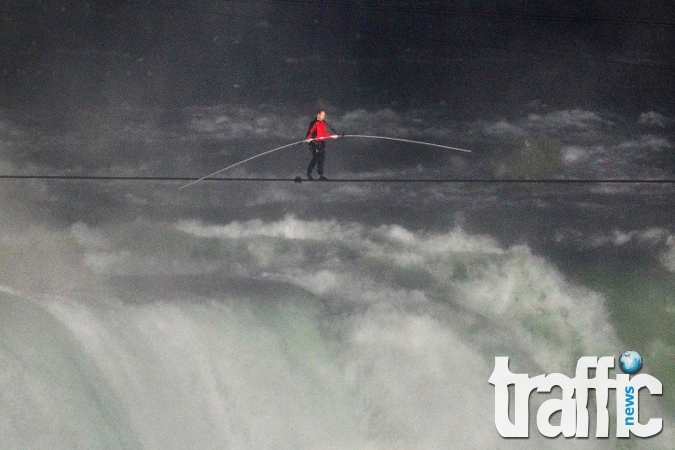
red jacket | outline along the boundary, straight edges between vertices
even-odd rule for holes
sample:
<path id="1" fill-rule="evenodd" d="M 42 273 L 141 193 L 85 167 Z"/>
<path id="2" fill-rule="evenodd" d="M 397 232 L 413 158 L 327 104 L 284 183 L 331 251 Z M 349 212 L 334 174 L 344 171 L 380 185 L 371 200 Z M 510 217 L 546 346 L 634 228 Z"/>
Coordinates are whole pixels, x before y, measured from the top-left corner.
<path id="1" fill-rule="evenodd" d="M 323 138 L 323 139 L 332 137 L 332 134 L 328 132 L 325 121 L 321 121 L 314 119 L 310 124 L 307 134 L 305 139 L 319 139 Z"/>

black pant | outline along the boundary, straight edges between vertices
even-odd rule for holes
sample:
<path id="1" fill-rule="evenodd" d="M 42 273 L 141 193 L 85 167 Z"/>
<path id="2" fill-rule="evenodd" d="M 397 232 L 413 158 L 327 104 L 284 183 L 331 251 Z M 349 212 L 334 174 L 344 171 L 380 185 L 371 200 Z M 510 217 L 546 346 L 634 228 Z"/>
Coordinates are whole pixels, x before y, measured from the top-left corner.
<path id="1" fill-rule="evenodd" d="M 323 175 L 323 171 L 325 158 L 325 141 L 315 141 L 308 143 L 313 156 L 310 162 L 306 173 L 310 176 L 315 166 L 318 166 L 318 173 L 320 176 Z"/>

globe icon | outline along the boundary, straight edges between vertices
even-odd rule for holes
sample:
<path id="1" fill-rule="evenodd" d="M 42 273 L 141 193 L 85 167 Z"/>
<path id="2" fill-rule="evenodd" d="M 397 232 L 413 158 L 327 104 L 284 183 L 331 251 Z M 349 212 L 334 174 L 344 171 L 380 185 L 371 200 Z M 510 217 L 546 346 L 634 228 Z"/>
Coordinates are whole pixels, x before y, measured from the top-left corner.
<path id="1" fill-rule="evenodd" d="M 619 359 L 619 364 L 620 368 L 624 373 L 628 374 L 632 374 L 636 373 L 641 369 L 642 365 L 642 357 L 638 352 L 634 351 L 626 351 L 622 353 Z"/>

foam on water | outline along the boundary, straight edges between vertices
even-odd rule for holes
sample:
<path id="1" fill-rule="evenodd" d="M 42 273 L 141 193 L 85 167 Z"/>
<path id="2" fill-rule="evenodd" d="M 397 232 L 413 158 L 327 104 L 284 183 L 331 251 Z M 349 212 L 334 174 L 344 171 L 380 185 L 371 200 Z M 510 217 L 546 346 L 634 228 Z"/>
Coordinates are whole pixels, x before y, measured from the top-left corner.
<path id="1" fill-rule="evenodd" d="M 606 447 L 608 441 L 592 439 L 543 439 L 533 426 L 530 440 L 506 441 L 494 429 L 494 389 L 488 382 L 495 356 L 510 355 L 512 371 L 535 375 L 560 371 L 572 377 L 577 357 L 584 355 L 613 355 L 622 350 L 601 295 L 569 283 L 555 268 L 524 246 L 503 248 L 491 237 L 470 235 L 457 228 L 443 233 L 416 232 L 397 226 L 374 227 L 330 221 L 308 222 L 289 217 L 275 222 L 257 221 L 219 225 L 183 221 L 170 227 L 132 224 L 108 230 L 91 230 L 80 224 L 67 233 L 78 242 L 82 274 L 107 280 L 105 293 L 37 294 L 7 285 L 0 294 L 0 383 L 1 387 L 0 428 L 2 447 L 209 448 L 507 448 Z M 122 299 L 114 288 L 116 277 L 132 275 L 156 286 L 166 282 L 162 294 L 128 288 Z M 671 436 L 667 430 L 656 439 L 629 443 L 664 449 Z M 642 413 L 665 417 L 655 399 L 649 398 Z M 206 279 L 218 286 L 208 291 L 197 289 Z M 142 244 L 144 233 L 162 246 Z M 184 282 L 169 284 L 178 275 Z"/>

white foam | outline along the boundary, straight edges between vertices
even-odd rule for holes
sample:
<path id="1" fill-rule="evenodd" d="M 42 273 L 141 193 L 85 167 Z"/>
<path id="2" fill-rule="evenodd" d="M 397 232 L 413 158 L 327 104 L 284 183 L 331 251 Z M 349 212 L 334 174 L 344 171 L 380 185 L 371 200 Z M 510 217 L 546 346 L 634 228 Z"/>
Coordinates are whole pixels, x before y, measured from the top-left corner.
<path id="1" fill-rule="evenodd" d="M 668 245 L 667 250 L 665 250 L 661 257 L 661 261 L 666 269 L 671 272 L 675 272 L 675 236 L 668 236 L 667 245 Z"/>
<path id="2" fill-rule="evenodd" d="M 28 310 L 3 301 L 0 316 L 13 318 L 3 324 L 1 352 L 3 392 L 15 392 L 7 405 L 23 405 L 20 411 L 36 425 L 21 429 L 11 409 L 0 409 L 11 443 L 30 447 L 52 440 L 58 449 L 98 442 L 153 448 L 465 448 L 605 447 L 608 440 L 546 440 L 533 429 L 530 441 L 505 442 L 494 429 L 494 388 L 487 383 L 496 356 L 511 355 L 514 371 L 535 374 L 561 372 L 571 376 L 578 356 L 614 354 L 624 349 L 613 330 L 602 296 L 572 284 L 554 267 L 523 245 L 505 249 L 489 236 L 471 235 L 458 228 L 432 234 L 395 225 L 371 226 L 333 221 L 305 221 L 289 216 L 281 220 L 206 224 L 196 221 L 180 221 L 172 229 L 159 225 L 147 231 L 168 248 L 140 245 L 119 248 L 119 238 L 80 224 L 69 231 L 107 244 L 86 249 L 89 265 L 104 274 L 135 273 L 152 282 L 155 275 L 203 273 L 224 274 L 222 291 L 212 289 L 211 299 L 196 295 L 143 304 L 50 298 L 32 300 Z M 68 427 L 64 410 L 76 418 Z M 29 385 L 19 394 L 20 379 Z M 658 438 L 648 445 L 662 445 Z"/>

